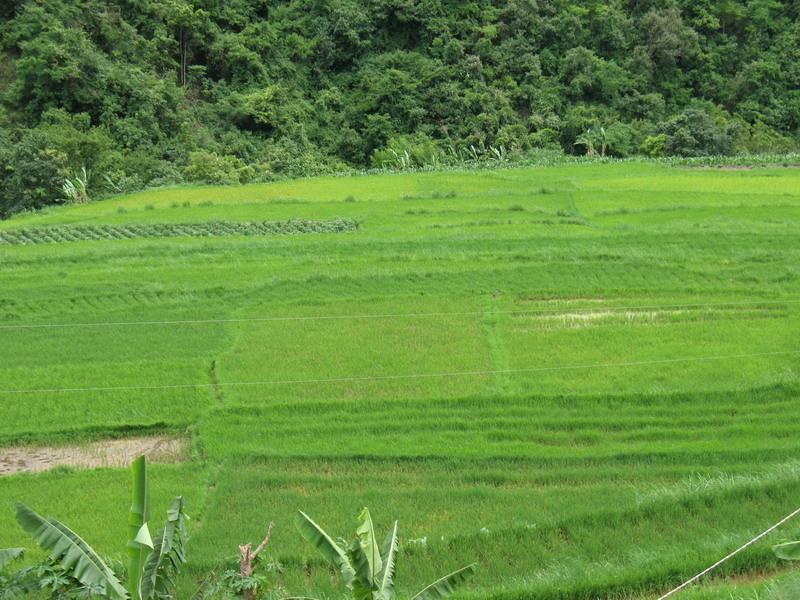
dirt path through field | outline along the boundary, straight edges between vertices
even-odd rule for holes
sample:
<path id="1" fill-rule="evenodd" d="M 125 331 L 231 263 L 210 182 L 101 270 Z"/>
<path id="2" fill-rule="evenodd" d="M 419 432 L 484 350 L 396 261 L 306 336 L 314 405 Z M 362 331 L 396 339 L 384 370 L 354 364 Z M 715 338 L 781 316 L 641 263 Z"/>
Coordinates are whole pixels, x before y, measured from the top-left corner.
<path id="1" fill-rule="evenodd" d="M 144 453 L 154 463 L 171 463 L 180 462 L 185 457 L 187 444 L 185 439 L 151 436 L 147 437 L 107 440 L 75 446 L 37 447 L 28 446 L 0 448 L 0 476 L 26 472 L 40 472 L 59 466 L 67 466 L 79 468 L 120 467 L 128 466 L 133 459 Z"/>

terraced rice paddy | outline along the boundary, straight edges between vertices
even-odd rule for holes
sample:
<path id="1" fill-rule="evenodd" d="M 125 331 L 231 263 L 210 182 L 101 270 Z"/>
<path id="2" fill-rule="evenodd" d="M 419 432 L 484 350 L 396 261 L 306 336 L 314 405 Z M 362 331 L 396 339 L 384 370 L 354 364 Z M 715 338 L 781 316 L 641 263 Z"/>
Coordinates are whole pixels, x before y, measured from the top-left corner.
<path id="1" fill-rule="evenodd" d="M 398 517 L 405 542 L 398 582 L 405 593 L 449 569 L 476 559 L 481 570 L 461 598 L 649 598 L 700 570 L 800 505 L 800 171 L 795 169 L 697 170 L 639 163 L 313 179 L 266 185 L 165 189 L 0 222 L 0 237 L 14 231 L 140 228 L 150 232 L 174 223 L 357 222 L 357 227 L 298 235 L 186 235 L 0 245 L 0 446 L 77 444 L 100 439 L 165 434 L 190 438 L 189 461 L 153 467 L 155 507 L 183 492 L 194 520 L 189 569 L 180 596 L 190 598 L 199 578 L 221 565 L 274 519 L 273 554 L 284 566 L 287 589 L 296 594 L 334 597 L 338 589 L 323 564 L 295 532 L 290 519 L 300 507 L 337 535 L 350 535 L 356 509 L 368 504 L 382 529 Z M 12 502 L 19 499 L 64 519 L 106 554 L 123 556 L 129 474 L 120 468 L 60 469 L 0 478 L 0 547 L 28 543 L 13 521 Z M 720 573 L 738 577 L 687 593 L 686 598 L 781 597 L 793 583 L 770 553 L 770 544 L 800 533 L 798 522 L 727 563 Z"/>

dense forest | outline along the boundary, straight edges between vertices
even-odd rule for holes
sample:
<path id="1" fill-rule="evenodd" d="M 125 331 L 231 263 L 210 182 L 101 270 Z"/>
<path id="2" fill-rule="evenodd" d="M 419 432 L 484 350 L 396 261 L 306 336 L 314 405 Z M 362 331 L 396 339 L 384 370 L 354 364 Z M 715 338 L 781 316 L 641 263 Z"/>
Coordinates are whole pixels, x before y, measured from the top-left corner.
<path id="1" fill-rule="evenodd" d="M 206 0 L 2 0 L 0 14 L 0 215 L 58 202 L 65 180 L 86 171 L 86 186 L 96 194 L 188 181 L 230 183 L 381 166 L 414 166 L 488 156 L 510 157 L 542 149 L 574 154 L 681 156 L 792 151 L 800 146 L 800 1 L 794 0 Z"/>

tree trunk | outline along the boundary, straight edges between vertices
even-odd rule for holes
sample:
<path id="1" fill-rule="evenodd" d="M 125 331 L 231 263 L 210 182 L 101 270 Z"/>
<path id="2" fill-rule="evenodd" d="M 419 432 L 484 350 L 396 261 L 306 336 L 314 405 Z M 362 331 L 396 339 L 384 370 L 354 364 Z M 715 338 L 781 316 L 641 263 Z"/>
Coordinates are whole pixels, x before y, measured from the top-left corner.
<path id="1" fill-rule="evenodd" d="M 255 562 L 261 552 L 265 549 L 269 542 L 274 524 L 270 523 L 265 537 L 254 552 L 252 549 L 252 544 L 248 543 L 239 546 L 240 558 L 240 576 L 243 580 L 253 575 Z M 243 594 L 245 600 L 255 600 L 256 590 L 250 589 L 244 589 Z"/>
<path id="2" fill-rule="evenodd" d="M 179 30 L 180 59 L 179 74 L 179 82 L 182 87 L 186 87 L 188 55 L 188 36 L 184 28 L 182 26 Z"/>

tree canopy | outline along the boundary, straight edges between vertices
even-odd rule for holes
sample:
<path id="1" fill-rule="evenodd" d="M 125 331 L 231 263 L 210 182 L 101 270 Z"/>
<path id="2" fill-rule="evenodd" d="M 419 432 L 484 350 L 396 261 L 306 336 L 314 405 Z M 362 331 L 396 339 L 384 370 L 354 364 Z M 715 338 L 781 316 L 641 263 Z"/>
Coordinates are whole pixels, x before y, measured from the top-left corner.
<path id="1" fill-rule="evenodd" d="M 516 153 L 544 147 L 571 153 L 585 153 L 587 137 L 603 131 L 602 147 L 611 155 L 697 155 L 794 150 L 800 145 L 800 3 L 792 0 L 602 0 L 5 0 L 0 13 L 0 215 L 56 201 L 64 179 L 85 166 L 95 186 L 125 190 L 200 177 L 229 181 L 318 173 L 352 167 L 381 166 L 392 151 L 422 157 L 436 151 L 489 146 Z"/>

